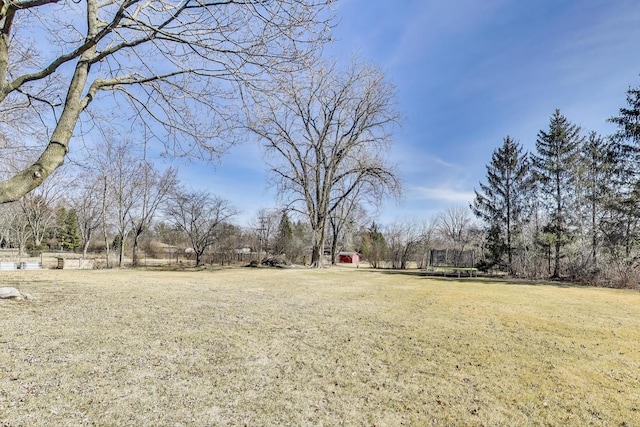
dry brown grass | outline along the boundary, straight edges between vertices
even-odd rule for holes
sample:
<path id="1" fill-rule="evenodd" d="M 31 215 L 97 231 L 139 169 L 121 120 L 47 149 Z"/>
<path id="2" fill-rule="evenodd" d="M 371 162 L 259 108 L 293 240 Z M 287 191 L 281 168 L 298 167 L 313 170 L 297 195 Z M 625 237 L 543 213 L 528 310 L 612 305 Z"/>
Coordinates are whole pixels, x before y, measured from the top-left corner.
<path id="1" fill-rule="evenodd" d="M 426 278 L 415 275 L 335 268 L 322 271 L 308 270 L 237 269 L 193 272 L 113 271 L 58 271 L 0 272 L 0 282 L 36 296 L 37 301 L 0 301 L 0 426 L 36 425 L 173 425 L 293 425 L 358 426 L 441 425 L 464 426 L 564 425 L 640 426 L 640 293 L 632 291 Z"/>

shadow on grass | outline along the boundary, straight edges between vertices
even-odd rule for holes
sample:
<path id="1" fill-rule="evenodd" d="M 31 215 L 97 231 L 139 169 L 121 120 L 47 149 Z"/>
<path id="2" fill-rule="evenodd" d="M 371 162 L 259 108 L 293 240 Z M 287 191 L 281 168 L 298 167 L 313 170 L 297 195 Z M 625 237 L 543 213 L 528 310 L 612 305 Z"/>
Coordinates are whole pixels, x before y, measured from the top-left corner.
<path id="1" fill-rule="evenodd" d="M 426 279 L 435 279 L 441 281 L 470 284 L 468 283 L 483 283 L 500 284 L 516 286 L 528 285 L 529 286 L 552 286 L 562 288 L 581 288 L 596 287 L 589 285 L 583 284 L 566 280 L 540 280 L 520 279 L 511 277 L 491 276 L 482 275 L 470 277 L 463 275 L 459 277 L 453 274 L 446 275 L 419 270 L 402 270 L 380 269 L 368 269 L 363 271 L 388 275 L 402 276 L 419 277 Z"/>

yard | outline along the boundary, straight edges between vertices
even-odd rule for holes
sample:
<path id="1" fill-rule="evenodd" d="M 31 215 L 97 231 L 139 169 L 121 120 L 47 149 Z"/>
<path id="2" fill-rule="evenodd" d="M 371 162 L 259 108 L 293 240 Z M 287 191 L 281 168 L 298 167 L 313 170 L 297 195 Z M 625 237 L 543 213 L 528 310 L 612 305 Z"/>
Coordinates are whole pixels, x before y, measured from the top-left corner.
<path id="1" fill-rule="evenodd" d="M 125 426 L 308 425 L 338 426 L 463 425 L 640 426 L 640 292 L 491 281 L 474 278 L 435 278 L 412 274 L 348 268 L 314 269 L 236 269 L 208 271 L 56 270 L 0 272 L 0 286 L 13 286 L 36 297 L 35 301 L 0 301 L 0 426 L 101 425 Z"/>

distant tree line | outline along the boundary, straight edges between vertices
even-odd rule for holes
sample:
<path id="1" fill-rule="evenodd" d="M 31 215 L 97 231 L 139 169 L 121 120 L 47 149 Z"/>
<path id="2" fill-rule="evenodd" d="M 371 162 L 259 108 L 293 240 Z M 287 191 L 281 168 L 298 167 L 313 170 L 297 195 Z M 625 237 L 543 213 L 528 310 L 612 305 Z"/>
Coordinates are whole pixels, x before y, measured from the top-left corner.
<path id="1" fill-rule="evenodd" d="M 453 207 L 425 221 L 400 222 L 384 225 L 375 222 L 367 207 L 380 196 L 358 185 L 328 211 L 324 231 L 315 228 L 304 208 L 283 207 L 260 210 L 250 225 L 243 228 L 232 223 L 237 211 L 229 202 L 209 193 L 189 190 L 178 183 L 175 169 L 159 170 L 147 160 L 143 144 L 106 138 L 103 151 L 90 151 L 76 174 L 56 175 L 18 201 L 0 206 L 0 247 L 13 247 L 22 252 L 47 249 L 86 252 L 97 249 L 106 255 L 106 266 L 123 265 L 126 253 L 134 266 L 140 263 L 139 251 L 154 257 L 192 258 L 197 265 L 209 262 L 231 262 L 240 258 L 236 255 L 246 250 L 258 257 L 283 254 L 292 262 L 311 265 L 319 254 L 330 263 L 337 263 L 339 251 L 358 252 L 373 268 L 428 268 L 432 249 L 461 253 L 473 250 L 476 267 L 486 272 L 525 278 L 556 278 L 610 286 L 636 286 L 639 278 L 640 209 L 640 89 L 628 89 L 627 106 L 611 119 L 618 131 L 606 137 L 580 129 L 557 110 L 552 114 L 547 128 L 538 132 L 534 152 L 526 152 L 518 141 L 508 135 L 494 152 L 487 168 L 486 181 L 480 183 L 470 207 Z"/>
<path id="2" fill-rule="evenodd" d="M 521 143 L 508 135 L 494 152 L 487 168 L 486 180 L 481 182 L 469 207 L 454 207 L 423 223 L 398 223 L 384 226 L 374 223 L 361 229 L 355 247 L 374 268 L 428 267 L 433 248 L 457 252 L 473 251 L 477 268 L 488 273 L 533 279 L 559 279 L 603 286 L 622 287 L 637 287 L 640 280 L 640 87 L 627 90 L 627 105 L 608 121 L 616 125 L 616 132 L 606 136 L 584 130 L 573 123 L 557 109 L 551 115 L 548 127 L 538 132 L 534 151 L 526 152 Z"/>
<path id="3" fill-rule="evenodd" d="M 170 231 L 170 237 L 158 235 L 155 240 L 165 244 L 171 240 L 186 250 L 198 266 L 212 259 L 213 252 L 223 262 L 231 261 L 238 250 L 267 255 L 284 255 L 290 260 L 321 268 L 326 262 L 326 248 L 330 246 L 330 262 L 335 263 L 338 251 L 354 245 L 345 242 L 365 217 L 367 208 L 379 206 L 386 196 L 398 196 L 401 192 L 401 183 L 395 168 L 384 155 L 391 143 L 392 130 L 400 118 L 395 108 L 395 89 L 378 67 L 354 60 L 342 69 L 333 62 L 312 61 L 303 70 L 275 75 L 251 93 L 252 105 L 245 105 L 246 121 L 241 125 L 264 144 L 265 158 L 280 196 L 276 228 L 270 215 L 259 214 L 258 225 L 250 232 L 242 231 L 231 222 L 237 211 L 229 202 L 210 193 L 189 190 L 178 183 L 176 170 L 172 168 L 161 170 L 149 158 L 150 139 L 122 139 L 107 129 L 101 131 L 104 137 L 98 149 L 88 149 L 83 159 L 76 159 L 77 167 L 61 169 L 18 201 L 0 203 L 6 219 L 0 222 L 5 246 L 16 247 L 21 254 L 28 250 L 56 249 L 81 250 L 85 257 L 91 247 L 104 251 L 105 264 L 123 266 L 128 253 L 134 266 L 141 263 L 141 252 L 150 253 L 150 237 L 155 227 L 159 231 Z M 77 239 L 65 244 L 44 234 L 63 229 L 50 213 L 59 207 L 77 218 Z M 49 187 L 59 189 L 55 197 L 47 193 Z M 278 230 L 277 239 L 270 236 L 267 230 Z M 181 248 L 168 248 L 164 251 L 176 250 L 176 259 Z M 257 240 L 251 238 L 251 233 L 260 235 Z"/>
<path id="4" fill-rule="evenodd" d="M 627 92 L 627 106 L 619 110 L 619 115 L 609 119 L 618 129 L 613 135 L 603 136 L 584 130 L 572 123 L 558 109 L 552 114 L 547 128 L 538 132 L 534 152 L 525 152 L 521 144 L 509 136 L 505 137 L 501 146 L 496 149 L 487 168 L 486 182 L 481 182 L 470 208 L 481 222 L 484 235 L 481 266 L 486 270 L 502 271 L 518 277 L 566 279 L 610 286 L 637 286 L 640 276 L 640 90 L 631 88 Z"/>
<path id="5" fill-rule="evenodd" d="M 454 207 L 428 220 L 378 225 L 371 214 L 387 196 L 399 196 L 402 188 L 397 169 L 386 157 L 400 115 L 396 109 L 395 89 L 379 68 L 356 59 L 344 67 L 318 57 L 335 21 L 330 0 L 287 0 L 272 2 L 111 3 L 92 0 L 54 15 L 55 0 L 8 2 L 1 12 L 0 81 L 0 246 L 14 248 L 21 253 L 46 249 L 103 253 L 106 265 L 141 264 L 143 255 L 193 258 L 194 264 L 232 262 L 240 252 L 285 256 L 291 261 L 321 267 L 325 262 L 336 263 L 340 251 L 359 251 L 372 267 L 400 269 L 429 266 L 433 248 L 452 252 L 452 264 L 462 263 L 461 255 L 470 250 L 479 270 L 520 277 L 566 279 L 613 286 L 636 286 L 640 278 L 640 88 L 627 90 L 627 105 L 609 120 L 618 130 L 604 137 L 576 126 L 557 109 L 551 116 L 548 127 L 538 133 L 534 151 L 528 152 L 509 135 L 495 151 L 470 207 Z M 230 202 L 208 192 L 195 191 L 178 182 L 176 169 L 157 167 L 150 154 L 213 160 L 250 134 L 263 144 L 267 166 L 280 196 L 278 209 L 260 211 L 249 227 L 233 225 L 236 210 Z M 76 154 L 84 141 L 88 146 L 84 159 Z M 49 36 L 33 39 L 34 30 Z"/>
<path id="6" fill-rule="evenodd" d="M 284 208 L 311 230 L 305 241 L 311 248 L 309 263 L 317 268 L 325 264 L 325 246 L 331 245 L 334 259 L 339 241 L 364 205 L 375 206 L 387 195 L 398 196 L 402 187 L 396 171 L 385 155 L 392 141 L 392 131 L 400 117 L 395 108 L 395 89 L 379 68 L 355 59 L 343 68 L 335 61 L 319 57 L 335 23 L 331 0 L 286 0 L 275 2 L 167 2 L 149 3 L 88 1 L 52 16 L 55 0 L 10 2 L 0 13 L 4 25 L 0 29 L 0 150 L 0 192 L 2 244 L 24 251 L 50 248 L 87 251 L 99 241 L 105 253 L 106 265 L 122 265 L 129 250 L 133 265 L 138 265 L 145 240 L 160 219 L 181 235 L 198 265 L 204 262 L 204 255 L 231 233 L 231 220 L 237 210 L 214 195 L 180 187 L 175 169 L 158 169 L 146 152 L 173 158 L 189 157 L 209 161 L 217 159 L 232 145 L 251 136 L 262 142 L 266 161 Z M 77 218 L 73 237 L 62 236 L 63 220 L 52 213 L 61 209 Z M 294 254 L 295 250 L 283 243 L 285 232 L 273 251 Z M 89 150 L 84 160 L 76 155 L 82 145 Z M 61 189 L 55 197 L 46 193 L 46 186 Z M 82 171 L 62 165 L 76 161 Z M 47 34 L 36 42 L 31 34 Z"/>

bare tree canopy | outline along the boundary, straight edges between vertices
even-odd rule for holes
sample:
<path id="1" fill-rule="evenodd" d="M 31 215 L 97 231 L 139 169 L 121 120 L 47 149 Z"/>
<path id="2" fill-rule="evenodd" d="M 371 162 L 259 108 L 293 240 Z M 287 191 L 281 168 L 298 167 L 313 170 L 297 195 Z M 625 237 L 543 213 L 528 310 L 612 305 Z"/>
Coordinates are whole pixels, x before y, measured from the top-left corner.
<path id="1" fill-rule="evenodd" d="M 79 231 L 81 239 L 82 255 L 86 259 L 89 246 L 92 238 L 103 222 L 101 207 L 102 203 L 101 197 L 104 193 L 100 190 L 102 182 L 100 177 L 95 177 L 88 175 L 79 177 L 83 183 L 77 186 L 69 201 L 70 208 L 76 213 Z"/>
<path id="2" fill-rule="evenodd" d="M 196 257 L 196 266 L 200 266 L 202 262 L 202 257 L 209 246 L 213 245 L 219 237 L 219 233 L 233 216 L 237 215 L 238 211 L 228 201 L 205 192 L 189 192 L 183 189 L 178 189 L 175 194 L 168 203 L 166 213 L 175 226 L 185 233 Z"/>
<path id="3" fill-rule="evenodd" d="M 473 240 L 474 232 L 469 214 L 470 210 L 466 207 L 461 206 L 449 207 L 446 211 L 438 213 L 436 218 L 438 231 L 444 239 L 448 241 L 451 246 L 456 252 L 454 263 L 457 267 L 461 261 L 460 257 L 467 246 Z"/>
<path id="4" fill-rule="evenodd" d="M 222 138 L 236 125 L 237 102 L 245 88 L 259 86 L 264 72 L 293 71 L 326 40 L 331 18 L 327 5 L 333 0 L 249 0 L 237 1 L 209 0 L 155 1 L 121 0 L 73 2 L 61 0 L 17 0 L 4 2 L 0 12 L 0 114 L 17 107 L 30 109 L 47 130 L 47 139 L 37 160 L 7 180 L 0 182 L 0 203 L 16 200 L 37 186 L 62 164 L 69 150 L 69 144 L 82 113 L 92 106 L 105 115 L 118 113 L 120 121 L 142 128 L 164 143 L 167 154 L 174 156 L 216 156 L 230 141 Z M 86 117 L 97 117 L 96 111 Z"/>
<path id="5" fill-rule="evenodd" d="M 353 61 L 344 71 L 330 64 L 295 75 L 291 74 L 277 81 L 273 91 L 276 95 L 264 99 L 250 127 L 265 143 L 268 161 L 280 190 L 288 197 L 292 207 L 308 217 L 314 234 L 312 264 L 321 267 L 327 220 L 336 207 L 357 189 L 364 187 L 374 200 L 379 200 L 386 193 L 399 193 L 400 185 L 396 172 L 388 163 L 387 156 L 391 141 L 391 130 L 400 118 L 395 108 L 395 90 L 378 68 Z"/>
<path id="6" fill-rule="evenodd" d="M 149 229 L 159 208 L 163 205 L 174 191 L 178 184 L 177 175 L 177 170 L 170 168 L 163 172 L 159 170 L 150 162 L 144 160 L 138 163 L 138 171 L 139 191 L 137 192 L 138 204 L 130 215 L 133 235 L 133 246 L 132 261 L 134 266 L 137 266 L 139 262 L 139 256 L 138 252 L 141 235 Z"/>

